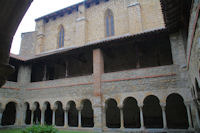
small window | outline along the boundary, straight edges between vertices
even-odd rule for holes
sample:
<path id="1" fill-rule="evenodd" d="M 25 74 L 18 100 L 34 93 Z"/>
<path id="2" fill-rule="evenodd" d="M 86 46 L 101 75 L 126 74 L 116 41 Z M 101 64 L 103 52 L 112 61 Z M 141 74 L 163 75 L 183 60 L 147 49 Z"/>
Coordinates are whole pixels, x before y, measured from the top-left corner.
<path id="1" fill-rule="evenodd" d="M 114 34 L 114 17 L 112 12 L 109 8 L 106 12 L 105 17 L 105 24 L 106 28 L 105 26 L 106 30 L 106 37 L 113 36 Z"/>
<path id="2" fill-rule="evenodd" d="M 58 38 L 58 48 L 64 47 L 64 30 L 63 26 L 60 26 L 60 29 L 58 35 L 59 33 Z"/>

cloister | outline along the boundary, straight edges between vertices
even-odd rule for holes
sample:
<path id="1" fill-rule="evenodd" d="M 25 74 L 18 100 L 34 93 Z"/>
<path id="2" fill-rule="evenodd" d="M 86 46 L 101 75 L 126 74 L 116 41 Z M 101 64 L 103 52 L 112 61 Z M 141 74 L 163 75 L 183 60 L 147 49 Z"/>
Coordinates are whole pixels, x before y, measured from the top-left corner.
<path id="1" fill-rule="evenodd" d="M 192 129 L 193 127 L 191 112 L 190 104 L 185 102 L 181 95 L 175 93 L 171 93 L 166 99 L 165 103 L 161 103 L 157 96 L 151 95 L 147 96 L 144 100 L 142 105 L 138 104 L 137 100 L 133 97 L 126 97 L 120 106 L 115 99 L 111 98 L 106 100 L 103 108 L 104 116 L 105 116 L 104 121 L 105 125 L 104 129 L 110 128 L 115 129 L 134 129 L 132 128 L 139 129 Z M 43 125 L 55 125 L 56 127 L 71 128 L 94 128 L 94 114 L 93 110 L 92 103 L 89 99 L 83 99 L 80 104 L 75 101 L 70 101 L 66 102 L 56 101 L 55 103 L 51 103 L 47 101 L 42 104 L 36 101 L 32 104 L 27 102 L 23 105 L 25 109 L 24 120 L 24 125 L 40 124 Z M 17 109 L 19 105 L 15 101 L 11 101 L 6 104 L 2 114 L 1 125 L 6 126 L 14 125 L 17 120 Z M 199 118 L 194 118 L 198 119 L 199 122 Z M 75 105 L 79 104 L 79 106 Z"/>

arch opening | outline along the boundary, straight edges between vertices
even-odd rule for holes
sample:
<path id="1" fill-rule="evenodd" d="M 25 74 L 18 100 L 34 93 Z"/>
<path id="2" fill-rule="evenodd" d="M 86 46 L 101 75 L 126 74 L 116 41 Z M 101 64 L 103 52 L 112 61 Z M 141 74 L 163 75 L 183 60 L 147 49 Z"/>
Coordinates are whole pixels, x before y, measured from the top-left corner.
<path id="1" fill-rule="evenodd" d="M 166 113 L 167 123 L 167 127 L 173 129 L 187 129 L 189 126 L 188 121 L 187 112 L 184 102 L 183 98 L 178 94 L 172 94 L 167 97 L 166 106 Z"/>
<path id="2" fill-rule="evenodd" d="M 52 117 L 53 111 L 52 110 L 49 102 L 46 103 L 45 117 L 45 124 L 48 125 L 52 125 Z"/>
<path id="3" fill-rule="evenodd" d="M 68 123 L 70 127 L 78 127 L 78 110 L 76 109 L 76 105 L 74 101 L 71 101 L 67 104 L 69 104 L 68 117 Z"/>
<path id="4" fill-rule="evenodd" d="M 117 108 L 117 103 L 114 99 L 110 99 L 106 101 L 106 126 L 109 128 L 120 128 L 120 111 L 118 107 Z"/>
<path id="5" fill-rule="evenodd" d="M 6 106 L 5 110 L 3 112 L 1 124 L 2 126 L 13 125 L 15 124 L 16 118 L 16 103 L 14 102 L 9 102 Z"/>
<path id="6" fill-rule="evenodd" d="M 94 125 L 93 111 L 91 102 L 89 101 L 91 100 L 83 100 L 82 105 L 83 107 L 81 111 L 81 126 L 84 127 L 93 127 Z"/>
<path id="7" fill-rule="evenodd" d="M 33 103 L 35 104 L 36 108 L 34 111 L 33 123 L 36 124 L 40 124 L 41 122 L 41 111 L 40 106 L 38 102 Z"/>
<path id="8" fill-rule="evenodd" d="M 64 126 L 64 111 L 62 105 L 62 104 L 59 100 L 57 103 L 56 101 L 57 107 L 57 108 L 55 112 L 55 125 L 58 126 Z"/>
<path id="9" fill-rule="evenodd" d="M 25 103 L 26 105 L 26 112 L 25 123 L 26 125 L 30 125 L 31 123 L 31 114 L 32 110 L 31 112 L 29 103 Z"/>
<path id="10" fill-rule="evenodd" d="M 144 103 L 143 110 L 144 122 L 144 126 L 147 128 L 162 128 L 163 126 L 162 110 L 160 105 L 160 101 L 159 100 L 156 96 L 150 95 L 151 96 L 147 96 L 144 100 L 143 105 Z"/>
<path id="11" fill-rule="evenodd" d="M 140 110 L 137 104 L 137 100 L 136 99 L 132 97 L 129 97 L 125 99 L 123 103 L 123 111 L 124 127 L 127 128 L 139 128 L 141 126 L 140 121 Z"/>

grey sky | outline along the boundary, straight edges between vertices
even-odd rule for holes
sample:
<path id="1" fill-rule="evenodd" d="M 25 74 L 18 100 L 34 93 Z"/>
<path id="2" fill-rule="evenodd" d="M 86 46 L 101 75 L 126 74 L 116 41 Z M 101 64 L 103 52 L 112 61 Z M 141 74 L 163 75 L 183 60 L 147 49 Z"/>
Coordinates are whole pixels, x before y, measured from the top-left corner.
<path id="1" fill-rule="evenodd" d="M 31 5 L 24 17 L 21 23 L 18 28 L 17 32 L 16 33 L 12 44 L 11 53 L 18 54 L 19 52 L 21 40 L 21 33 L 26 32 L 34 31 L 35 29 L 35 19 L 42 16 L 55 11 L 69 6 L 80 2 L 84 0 L 34 0 Z"/>

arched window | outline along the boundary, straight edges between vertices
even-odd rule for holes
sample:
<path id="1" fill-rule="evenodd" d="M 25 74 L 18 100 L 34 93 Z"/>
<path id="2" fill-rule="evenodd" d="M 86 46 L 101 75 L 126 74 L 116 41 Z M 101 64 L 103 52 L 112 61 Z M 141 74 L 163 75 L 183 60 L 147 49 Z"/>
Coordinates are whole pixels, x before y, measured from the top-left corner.
<path id="1" fill-rule="evenodd" d="M 150 95 L 145 98 L 143 104 L 144 102 L 143 110 L 144 120 L 144 124 L 146 128 L 162 128 L 163 126 L 162 111 L 160 104 L 160 103 L 159 99 L 155 96 L 154 95 Z"/>
<path id="2" fill-rule="evenodd" d="M 25 120 L 25 124 L 30 125 L 31 123 L 31 112 L 29 103 L 26 102 L 25 104 L 26 108 L 26 115 Z"/>
<path id="3" fill-rule="evenodd" d="M 136 99 L 132 97 L 129 97 L 125 99 L 123 103 L 123 110 L 124 126 L 126 128 L 139 128 L 141 126 L 140 121 L 140 110 L 138 106 L 137 101 Z"/>
<path id="4" fill-rule="evenodd" d="M 57 108 L 55 112 L 55 125 L 58 126 L 64 126 L 64 112 L 62 104 L 60 101 L 58 101 L 56 102 Z"/>
<path id="5" fill-rule="evenodd" d="M 58 48 L 64 47 L 64 29 L 62 25 L 61 24 L 59 31 L 58 35 L 59 33 L 58 38 Z"/>
<path id="6" fill-rule="evenodd" d="M 74 101 L 69 101 L 68 103 L 69 107 L 68 114 L 68 123 L 69 127 L 78 127 L 78 110 L 76 109 L 76 105 Z"/>
<path id="7" fill-rule="evenodd" d="M 36 108 L 34 111 L 33 116 L 34 114 L 33 120 L 34 124 L 39 124 L 41 121 L 41 113 L 40 106 L 38 102 L 33 103 L 35 104 Z"/>
<path id="8" fill-rule="evenodd" d="M 105 25 L 106 33 L 106 37 L 113 36 L 114 34 L 114 17 L 112 11 L 109 9 L 108 9 L 105 14 Z"/>
<path id="9" fill-rule="evenodd" d="M 106 126 L 109 128 L 120 128 L 120 111 L 117 105 L 117 103 L 115 99 L 108 99 L 106 102 Z"/>
<path id="10" fill-rule="evenodd" d="M 86 99 L 82 101 L 82 105 L 81 116 L 81 126 L 84 127 L 93 127 L 94 125 L 93 113 L 92 104 L 90 101 L 91 100 Z"/>
<path id="11" fill-rule="evenodd" d="M 166 113 L 167 123 L 167 127 L 170 129 L 187 129 L 189 126 L 188 120 L 187 111 L 186 107 L 184 103 L 184 99 L 178 94 L 172 93 L 174 94 L 170 94 L 167 98 L 166 103 Z"/>
<path id="12" fill-rule="evenodd" d="M 14 125 L 16 120 L 16 103 L 14 102 L 10 102 L 7 104 L 2 116 L 1 125 L 5 126 L 8 125 Z"/>
<path id="13" fill-rule="evenodd" d="M 44 120 L 46 125 L 52 125 L 52 116 L 53 112 L 51 108 L 51 106 L 49 102 L 45 102 L 46 109 L 45 110 L 45 119 Z"/>

